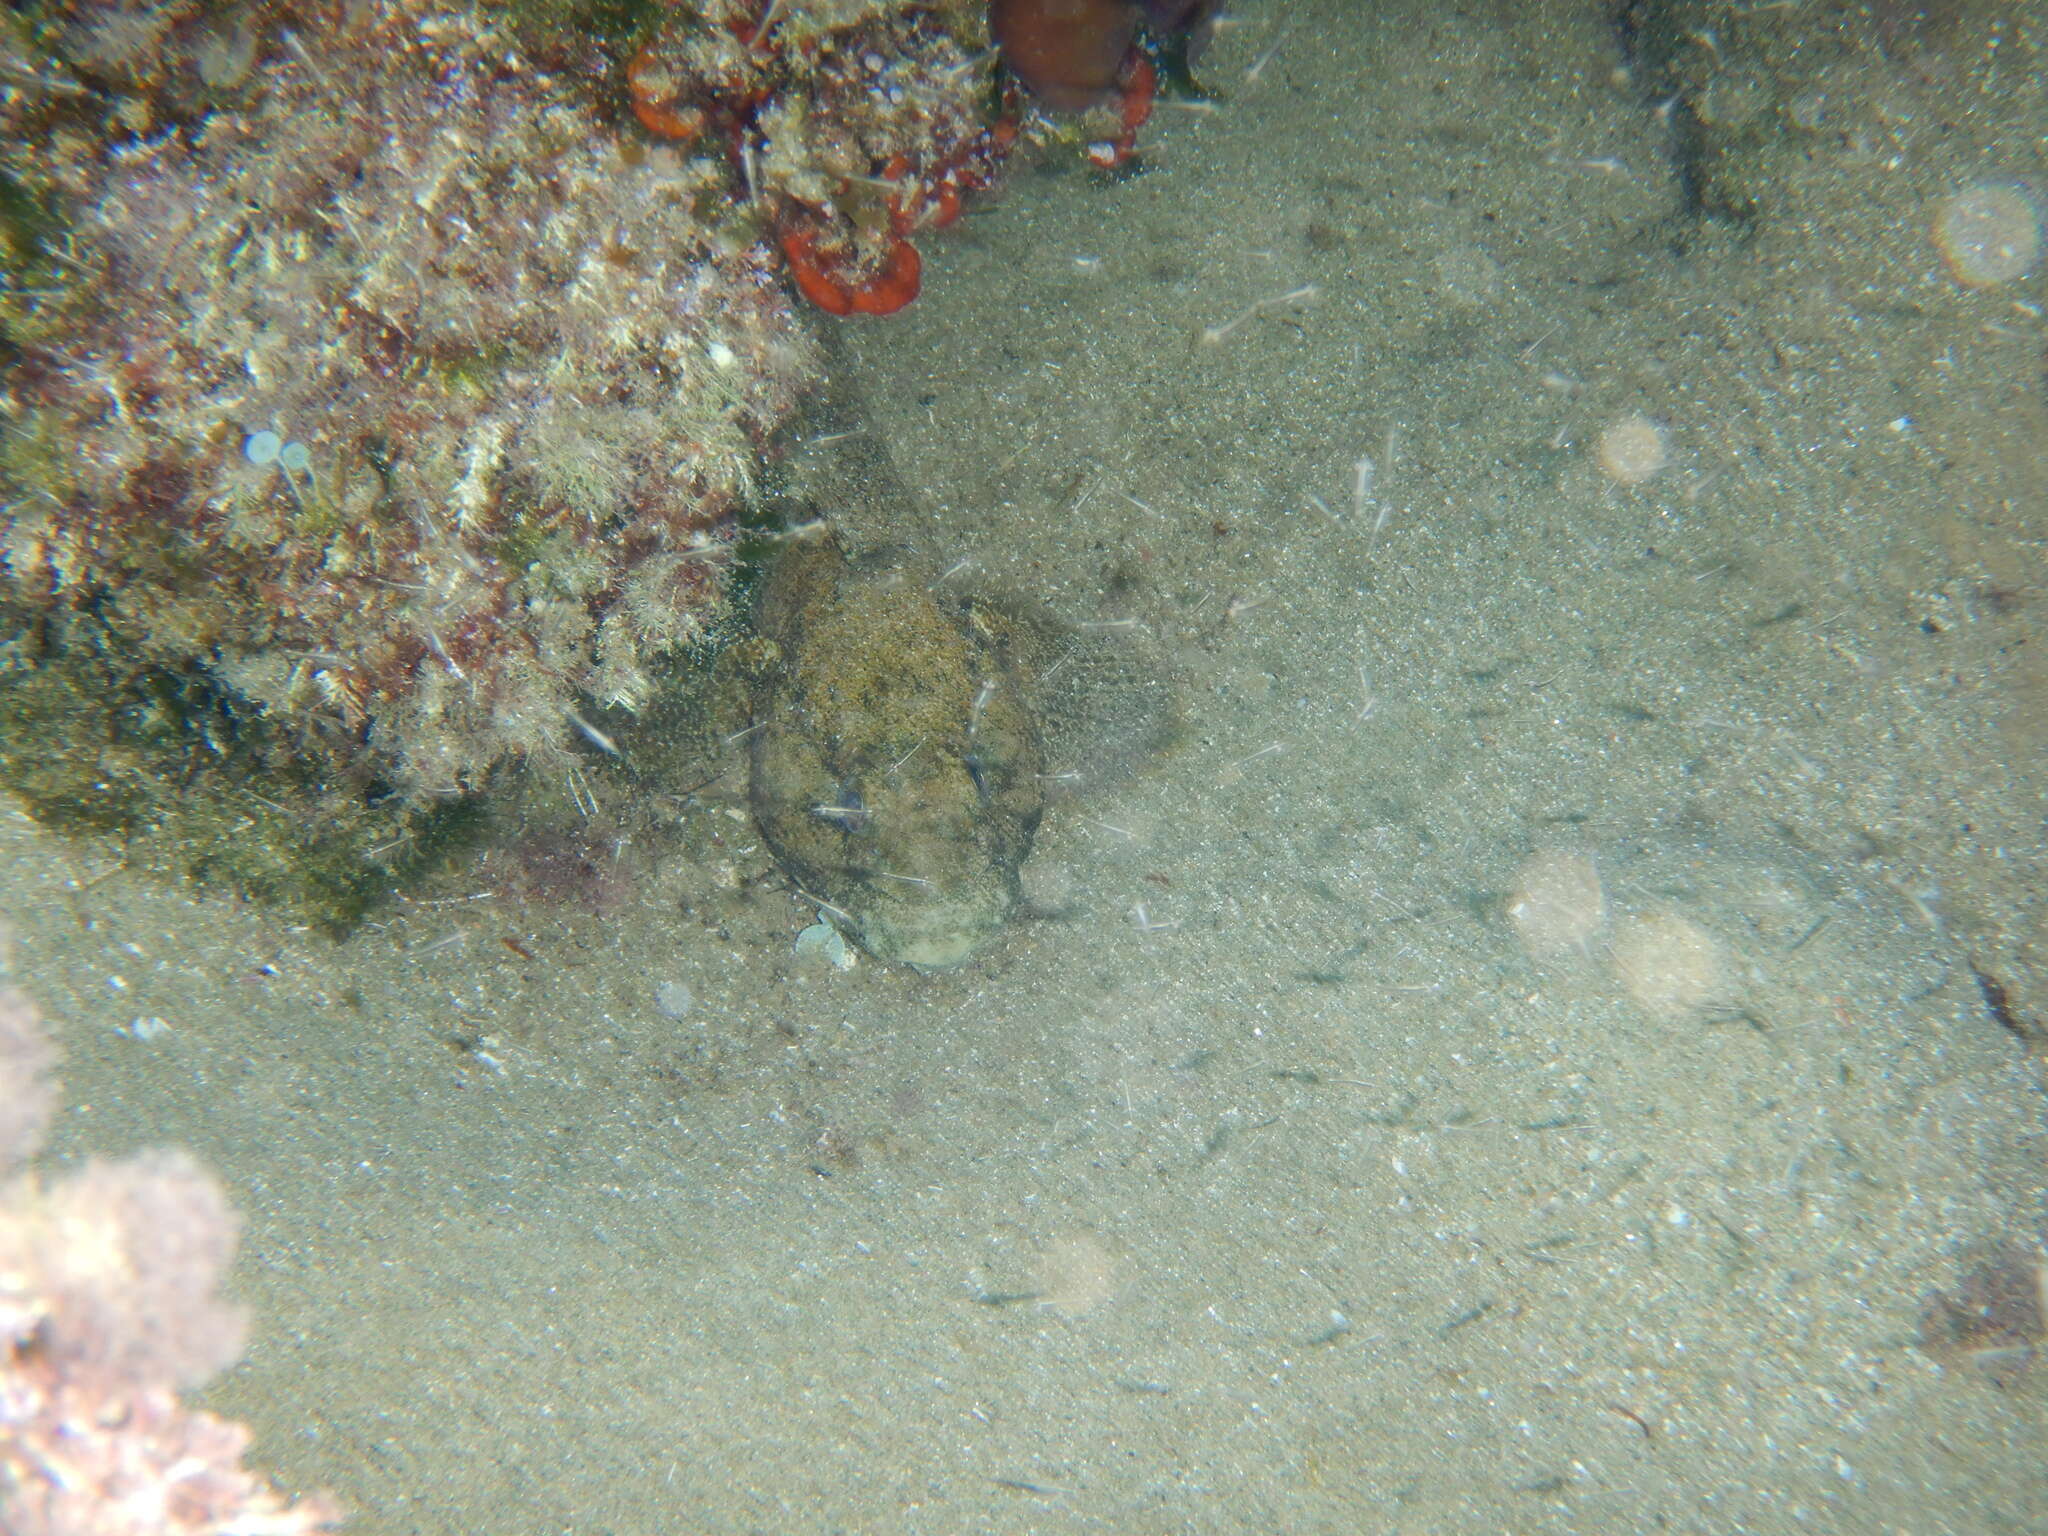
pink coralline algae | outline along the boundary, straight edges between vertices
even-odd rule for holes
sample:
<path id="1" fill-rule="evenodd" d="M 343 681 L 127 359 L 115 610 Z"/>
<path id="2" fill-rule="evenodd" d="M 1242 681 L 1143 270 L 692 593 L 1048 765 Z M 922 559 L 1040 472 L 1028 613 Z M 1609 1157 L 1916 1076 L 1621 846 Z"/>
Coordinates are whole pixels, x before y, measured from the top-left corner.
<path id="1" fill-rule="evenodd" d="M 216 1293 L 235 1246 L 238 1221 L 214 1179 L 182 1152 L 153 1152 L 116 1162 L 92 1160 L 65 1178 L 48 1181 L 20 1170 L 19 1160 L 33 1151 L 49 1108 L 48 1053 L 36 1015 L 19 993 L 0 988 L 0 1529 L 12 1536 L 201 1536 L 205 1533 L 293 1536 L 335 1525 L 340 1510 L 324 1496 L 290 1502 L 240 1463 L 251 1438 L 247 1427 L 183 1405 L 177 1389 L 200 1384 L 240 1356 L 245 1320 Z"/>

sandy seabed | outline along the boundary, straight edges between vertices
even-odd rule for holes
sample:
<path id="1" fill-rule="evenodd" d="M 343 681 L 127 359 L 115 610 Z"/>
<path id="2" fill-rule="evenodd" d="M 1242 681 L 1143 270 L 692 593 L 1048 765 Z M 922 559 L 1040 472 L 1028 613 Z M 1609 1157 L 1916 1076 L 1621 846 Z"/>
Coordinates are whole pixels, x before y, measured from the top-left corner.
<path id="1" fill-rule="evenodd" d="M 1931 234 L 1943 199 L 1976 184 L 2048 188 L 2043 38 L 2010 7 L 1961 5 L 1911 47 L 1853 49 L 1815 80 L 1765 214 L 1744 230 L 1681 218 L 1667 132 L 1595 8 L 1247 3 L 1205 62 L 1216 108 L 1161 107 L 1139 176 L 1110 185 L 1051 151 L 927 252 L 924 299 L 890 322 L 843 329 L 836 361 L 862 427 L 806 456 L 823 488 L 885 451 L 912 494 L 835 508 L 853 544 L 899 543 L 1078 624 L 1142 626 L 1182 698 L 1172 747 L 1053 806 L 1025 880 L 1035 910 L 981 963 L 930 979 L 867 962 L 842 972 L 791 953 L 814 913 L 771 885 L 735 779 L 706 789 L 667 845 L 619 850 L 633 874 L 603 915 L 479 898 L 400 908 L 338 946 L 268 914 L 144 882 L 13 817 L 0 824 L 15 978 L 41 999 L 67 1053 L 57 1157 L 175 1142 L 220 1170 L 249 1219 L 236 1289 L 261 1318 L 249 1358 L 207 1400 L 258 1425 L 257 1459 L 287 1485 L 333 1488 L 361 1533 L 1567 1531 L 2022 1533 L 2048 1524 L 2048 1368 L 1992 1371 L 1918 1347 L 1923 1305 L 1999 1244 L 2036 1254 L 2048 1227 L 2048 1063 L 1986 1006 L 1989 977 L 2020 1024 L 2048 1022 L 2042 868 L 2048 438 L 2043 271 L 1976 289 L 1959 283 Z M 1634 456 L 1618 479 L 1600 445 L 1627 422 Z"/>

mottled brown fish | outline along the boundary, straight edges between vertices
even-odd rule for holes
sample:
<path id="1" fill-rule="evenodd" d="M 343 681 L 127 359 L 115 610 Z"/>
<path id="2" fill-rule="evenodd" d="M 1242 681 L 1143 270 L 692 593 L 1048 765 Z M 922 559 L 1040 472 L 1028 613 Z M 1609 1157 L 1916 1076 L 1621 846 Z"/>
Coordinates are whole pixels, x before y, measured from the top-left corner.
<path id="1" fill-rule="evenodd" d="M 1043 755 L 1024 664 L 1001 617 L 977 604 L 946 602 L 932 595 L 932 572 L 886 552 L 849 560 L 833 534 L 814 524 L 784 546 L 764 583 L 757 620 L 765 654 L 753 690 L 750 801 L 759 829 L 786 872 L 840 927 L 875 956 L 929 971 L 958 966 L 994 938 L 1019 901 L 1019 868 L 1030 851 L 1043 806 Z"/>

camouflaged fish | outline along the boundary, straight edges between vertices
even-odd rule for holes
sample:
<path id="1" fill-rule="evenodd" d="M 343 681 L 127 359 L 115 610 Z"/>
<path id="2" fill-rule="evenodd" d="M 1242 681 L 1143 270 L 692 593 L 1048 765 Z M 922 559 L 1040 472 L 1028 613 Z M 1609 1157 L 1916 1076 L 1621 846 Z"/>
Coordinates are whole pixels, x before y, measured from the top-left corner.
<path id="1" fill-rule="evenodd" d="M 957 967 L 993 940 L 1019 902 L 1019 868 L 1030 852 L 1043 807 L 1043 747 L 1030 692 L 1029 641 L 1012 618 L 983 603 L 934 596 L 933 572 L 887 552 L 850 559 L 825 525 L 814 523 L 789 539 L 764 582 L 757 616 L 762 648 L 752 693 L 750 806 L 768 846 L 798 887 L 871 954 L 927 971 Z"/>

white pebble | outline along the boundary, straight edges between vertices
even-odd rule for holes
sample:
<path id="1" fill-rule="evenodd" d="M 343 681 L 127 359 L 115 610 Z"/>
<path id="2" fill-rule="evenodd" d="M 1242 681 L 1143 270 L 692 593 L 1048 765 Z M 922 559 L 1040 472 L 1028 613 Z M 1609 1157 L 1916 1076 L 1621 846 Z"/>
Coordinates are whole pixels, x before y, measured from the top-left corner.
<path id="1" fill-rule="evenodd" d="M 1639 485 L 1659 473 L 1668 463 L 1667 442 L 1663 427 L 1642 413 L 1634 413 L 1613 423 L 1601 433 L 1596 445 L 1596 458 L 1603 473 L 1611 480 L 1623 486 Z"/>
<path id="2" fill-rule="evenodd" d="M 1593 860 L 1581 853 L 1548 849 L 1535 854 L 1520 867 L 1505 909 L 1520 942 L 1533 959 L 1546 960 L 1589 954 L 1606 921 L 1607 911 L 1601 880 Z"/>
<path id="3" fill-rule="evenodd" d="M 1978 184 L 1943 201 L 1934 220 L 1934 241 L 1955 279 L 1972 288 L 1997 286 L 2024 276 L 2038 263 L 2042 245 L 2040 213 L 2033 199 L 2017 186 Z"/>
<path id="4" fill-rule="evenodd" d="M 853 969 L 859 961 L 857 955 L 837 928 L 821 916 L 819 921 L 804 929 L 797 937 L 793 946 L 795 954 L 800 957 L 816 957 L 843 971 Z"/>

